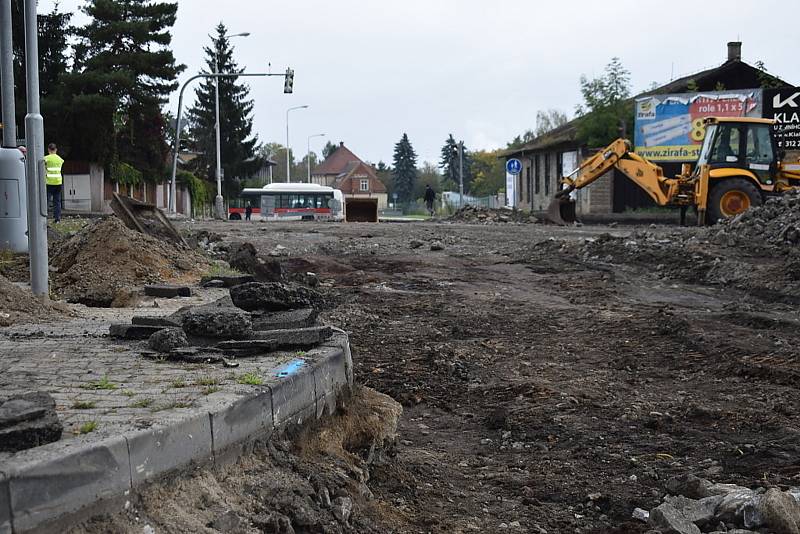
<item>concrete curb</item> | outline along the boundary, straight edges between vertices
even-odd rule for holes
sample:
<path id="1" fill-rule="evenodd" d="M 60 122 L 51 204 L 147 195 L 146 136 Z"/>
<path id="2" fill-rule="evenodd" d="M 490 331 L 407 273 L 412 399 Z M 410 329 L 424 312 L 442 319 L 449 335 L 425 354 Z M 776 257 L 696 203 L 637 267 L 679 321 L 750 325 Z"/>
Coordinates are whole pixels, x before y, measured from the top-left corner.
<path id="1" fill-rule="evenodd" d="M 19 453 L 12 458 L 14 464 L 0 467 L 0 534 L 16 534 L 53 528 L 63 529 L 86 518 L 105 502 L 111 504 L 147 483 L 190 465 L 206 465 L 231 460 L 230 456 L 239 457 L 247 448 L 235 446 L 267 437 L 292 425 L 298 425 L 334 412 L 339 393 L 353 385 L 352 360 L 347 335 L 338 330 L 332 338 L 303 357 L 295 360 L 267 380 L 265 386 L 249 394 L 222 399 L 170 424 L 93 441 L 86 438 L 61 441 Z"/>

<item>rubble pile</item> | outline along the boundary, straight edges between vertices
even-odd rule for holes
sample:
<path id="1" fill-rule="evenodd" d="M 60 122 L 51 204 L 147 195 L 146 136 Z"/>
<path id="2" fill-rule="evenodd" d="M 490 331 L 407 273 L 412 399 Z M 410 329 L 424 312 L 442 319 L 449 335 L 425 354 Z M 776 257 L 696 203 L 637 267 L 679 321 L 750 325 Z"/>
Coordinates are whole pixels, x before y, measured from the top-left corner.
<path id="1" fill-rule="evenodd" d="M 511 208 L 492 209 L 480 206 L 466 205 L 447 218 L 448 221 L 476 224 L 519 223 L 535 223 L 540 222 L 532 214 Z"/>
<path id="2" fill-rule="evenodd" d="M 633 512 L 633 517 L 646 522 L 655 532 L 685 534 L 736 532 L 740 534 L 755 533 L 767 528 L 769 532 L 791 534 L 800 533 L 800 488 L 792 488 L 786 491 L 775 488 L 763 488 L 752 489 L 732 484 L 713 483 L 692 475 L 685 475 L 668 480 L 666 487 L 669 494 L 664 497 L 664 502 L 648 512 L 637 508 Z"/>
<path id="3" fill-rule="evenodd" d="M 317 324 L 318 310 L 324 300 L 318 292 L 302 286 L 271 282 L 250 282 L 230 288 L 230 295 L 206 305 L 184 307 L 168 317 L 134 317 L 131 324 L 113 324 L 110 328 L 111 337 L 134 340 L 147 340 L 149 349 L 142 353 L 145 357 L 200 363 L 221 363 L 235 367 L 237 357 L 247 357 L 285 349 L 305 349 L 316 346 L 332 336 L 332 328 Z"/>
<path id="4" fill-rule="evenodd" d="M 724 220 L 717 225 L 707 230 L 707 237 L 716 244 L 754 249 L 796 247 L 800 242 L 800 191 L 792 191 L 777 197 L 771 197 L 760 207 L 749 210 L 732 218 Z"/>
<path id="5" fill-rule="evenodd" d="M 59 317 L 68 312 L 54 303 L 44 303 L 33 296 L 31 292 L 20 287 L 7 280 L 4 276 L 0 275 L 0 326 L 8 326 L 20 323 L 42 321 Z"/>
<path id="6" fill-rule="evenodd" d="M 69 239 L 55 243 L 50 254 L 51 265 L 55 270 L 53 274 L 53 290 L 68 301 L 98 307 L 123 306 L 129 302 L 136 287 L 148 284 L 198 277 L 207 266 L 207 260 L 199 254 L 180 246 L 128 229 L 117 217 L 109 217 L 89 224 Z"/>

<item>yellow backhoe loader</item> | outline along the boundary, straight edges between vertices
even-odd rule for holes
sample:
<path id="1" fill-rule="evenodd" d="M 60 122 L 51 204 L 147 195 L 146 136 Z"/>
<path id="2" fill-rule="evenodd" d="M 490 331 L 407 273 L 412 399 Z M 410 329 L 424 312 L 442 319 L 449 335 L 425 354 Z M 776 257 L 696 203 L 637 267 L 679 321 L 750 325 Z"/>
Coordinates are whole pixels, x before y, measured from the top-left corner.
<path id="1" fill-rule="evenodd" d="M 617 169 L 639 186 L 660 206 L 677 206 L 681 208 L 681 224 L 685 224 L 685 215 L 687 207 L 696 207 L 699 225 L 712 224 L 722 218 L 734 216 L 762 203 L 768 195 L 777 195 L 800 186 L 800 163 L 784 163 L 785 152 L 778 150 L 773 132 L 774 121 L 767 119 L 745 118 L 708 118 L 703 121 L 707 131 L 693 172 L 690 164 L 684 164 L 680 175 L 670 178 L 664 177 L 662 168 L 633 152 L 629 140 L 618 139 L 602 150 L 582 162 L 574 172 L 561 179 L 562 189 L 557 193 L 548 210 L 547 219 L 558 224 L 575 222 L 575 205 L 570 193 L 588 186 L 612 169 Z"/>

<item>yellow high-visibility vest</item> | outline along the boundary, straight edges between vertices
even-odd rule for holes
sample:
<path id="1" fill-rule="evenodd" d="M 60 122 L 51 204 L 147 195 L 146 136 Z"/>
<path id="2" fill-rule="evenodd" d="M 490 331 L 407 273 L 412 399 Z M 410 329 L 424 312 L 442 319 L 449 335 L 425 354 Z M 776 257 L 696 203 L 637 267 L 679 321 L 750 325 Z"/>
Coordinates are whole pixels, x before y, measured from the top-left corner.
<path id="1" fill-rule="evenodd" d="M 62 173 L 61 171 L 64 161 L 58 154 L 47 154 L 44 158 L 46 169 L 46 185 L 62 185 L 63 181 Z"/>

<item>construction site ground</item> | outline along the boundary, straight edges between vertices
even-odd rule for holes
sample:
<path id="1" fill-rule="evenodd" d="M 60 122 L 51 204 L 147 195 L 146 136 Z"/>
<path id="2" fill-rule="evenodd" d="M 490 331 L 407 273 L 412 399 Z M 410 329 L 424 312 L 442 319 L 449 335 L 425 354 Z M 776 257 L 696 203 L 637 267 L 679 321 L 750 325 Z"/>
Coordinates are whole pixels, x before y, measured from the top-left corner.
<path id="1" fill-rule="evenodd" d="M 367 484 L 378 504 L 354 510 L 378 532 L 492 532 L 496 531 L 626 533 L 645 532 L 648 526 L 630 517 L 634 508 L 650 509 L 659 504 L 668 478 L 690 473 L 719 482 L 786 488 L 800 483 L 800 393 L 800 330 L 797 323 L 800 294 L 787 280 L 784 260 L 773 251 L 752 252 L 707 241 L 697 254 L 679 247 L 699 230 L 669 225 L 636 227 L 592 225 L 564 228 L 535 224 L 376 224 L 202 222 L 182 224 L 184 233 L 209 235 L 218 242 L 249 241 L 264 258 L 277 250 L 290 270 L 317 273 L 331 303 L 323 319 L 350 332 L 356 382 L 391 396 L 404 406 L 396 444 L 383 462 L 372 464 Z"/>

